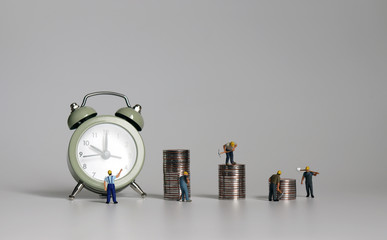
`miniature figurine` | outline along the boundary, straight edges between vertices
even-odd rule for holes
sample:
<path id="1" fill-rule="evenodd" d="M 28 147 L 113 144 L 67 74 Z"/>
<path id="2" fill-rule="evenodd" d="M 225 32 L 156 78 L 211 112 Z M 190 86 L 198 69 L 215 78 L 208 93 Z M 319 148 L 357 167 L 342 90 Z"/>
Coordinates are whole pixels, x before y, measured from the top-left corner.
<path id="1" fill-rule="evenodd" d="M 189 176 L 188 172 L 185 171 L 183 177 L 182 175 L 179 179 L 181 191 L 182 192 L 181 197 L 182 201 L 190 202 L 193 201 L 189 199 L 188 185 L 190 184 Z"/>
<path id="2" fill-rule="evenodd" d="M 277 191 L 281 193 L 283 192 L 279 189 L 280 185 L 280 180 L 281 170 L 277 171 L 277 174 L 273 174 L 268 180 L 270 184 L 269 189 L 269 201 L 275 200 L 273 201 L 279 201 L 277 193 Z"/>
<path id="3" fill-rule="evenodd" d="M 116 193 L 115 189 L 114 180 L 119 177 L 123 169 L 122 168 L 116 176 L 112 176 L 112 172 L 113 171 L 109 170 L 108 171 L 109 176 L 106 177 L 104 181 L 104 188 L 106 192 L 107 190 L 107 199 L 106 204 L 109 204 L 110 202 L 111 196 L 112 196 L 114 204 L 115 204 L 119 203 L 116 200 Z"/>
<path id="4" fill-rule="evenodd" d="M 314 197 L 313 192 L 313 188 L 312 177 L 317 175 L 320 172 L 310 171 L 310 170 L 309 166 L 306 166 L 304 170 L 306 172 L 304 172 L 301 180 L 301 184 L 303 184 L 304 179 L 306 179 L 305 183 L 307 195 L 306 197 L 309 197 L 310 194 L 313 199 Z"/>
<path id="5" fill-rule="evenodd" d="M 236 165 L 236 162 L 234 162 L 233 157 L 233 152 L 234 152 L 237 145 L 235 142 L 232 141 L 223 145 L 223 152 L 219 152 L 218 150 L 218 154 L 220 157 L 220 154 L 226 153 L 226 165 L 229 165 L 228 162 L 230 158 L 230 162 L 232 165 Z"/>

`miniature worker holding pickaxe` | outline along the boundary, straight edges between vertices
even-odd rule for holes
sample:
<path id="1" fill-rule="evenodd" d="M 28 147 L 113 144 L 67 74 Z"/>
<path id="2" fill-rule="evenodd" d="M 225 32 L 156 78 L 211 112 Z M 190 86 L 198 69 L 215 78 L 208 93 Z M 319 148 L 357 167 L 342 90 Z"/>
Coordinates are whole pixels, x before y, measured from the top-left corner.
<path id="1" fill-rule="evenodd" d="M 280 179 L 281 171 L 279 170 L 278 169 L 277 174 L 273 174 L 269 179 L 269 201 L 279 201 L 279 197 L 277 193 L 278 192 L 280 192 L 282 195 L 282 191 L 280 189 Z"/>
<path id="2" fill-rule="evenodd" d="M 232 165 L 236 165 L 236 162 L 234 162 L 233 157 L 233 152 L 234 152 L 237 145 L 235 142 L 231 141 L 231 142 L 224 144 L 223 147 L 224 152 L 218 153 L 220 157 L 220 154 L 226 153 L 226 165 L 230 165 L 228 163 L 229 159 Z"/>

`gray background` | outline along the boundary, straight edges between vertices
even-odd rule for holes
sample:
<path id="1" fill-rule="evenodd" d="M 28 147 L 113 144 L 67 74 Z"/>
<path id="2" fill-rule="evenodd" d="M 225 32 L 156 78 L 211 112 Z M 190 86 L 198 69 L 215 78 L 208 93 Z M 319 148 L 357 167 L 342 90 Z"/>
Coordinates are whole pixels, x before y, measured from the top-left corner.
<path id="1" fill-rule="evenodd" d="M 338 238 L 363 239 L 371 235 L 386 235 L 385 205 L 386 189 L 385 179 L 387 144 L 386 110 L 387 100 L 387 1 L 95 1 L 2 1 L 0 5 L 0 69 L 2 113 L 0 203 L 1 235 L 18 239 L 38 235 L 42 238 L 121 238 L 128 235 L 129 239 L 181 239 L 235 239 L 239 237 L 246 239 L 306 238 L 312 236 L 317 239 Z M 84 190 L 76 201 L 69 202 L 66 198 L 75 185 L 66 164 L 67 145 L 72 134 L 66 124 L 72 102 L 81 102 L 85 94 L 101 90 L 111 90 L 127 95 L 131 103 L 142 105 L 145 124 L 142 134 L 146 148 L 146 163 L 137 181 L 150 196 L 143 201 L 129 188 L 117 196 L 121 204 L 107 206 L 94 194 Z M 193 204 L 163 201 L 162 149 L 190 148 Z M 234 160 L 247 166 L 247 199 L 239 201 L 217 201 L 217 165 L 225 161 L 217 157 L 217 150 L 230 139 L 238 143 Z M 304 199 L 305 190 L 298 182 L 299 199 L 274 205 L 266 201 L 268 177 L 280 169 L 285 177 L 301 179 L 301 175 L 294 168 L 307 166 L 322 173 L 314 179 L 316 200 Z M 113 114 L 125 103 L 119 98 L 101 96 L 89 99 L 88 104 L 102 114 Z"/>

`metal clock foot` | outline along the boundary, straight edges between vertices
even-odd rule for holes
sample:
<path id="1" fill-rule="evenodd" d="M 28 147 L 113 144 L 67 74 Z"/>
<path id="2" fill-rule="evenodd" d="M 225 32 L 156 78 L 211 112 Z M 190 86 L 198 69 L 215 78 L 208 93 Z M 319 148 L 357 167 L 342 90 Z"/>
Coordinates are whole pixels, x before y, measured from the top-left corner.
<path id="1" fill-rule="evenodd" d="M 84 185 L 80 182 L 78 182 L 78 183 L 75 187 L 73 191 L 69 197 L 70 200 L 73 200 L 78 193 L 83 189 Z"/>
<path id="2" fill-rule="evenodd" d="M 145 193 L 135 181 L 134 180 L 131 184 L 130 182 L 130 187 L 135 191 L 140 194 L 142 198 L 145 198 L 147 194 Z"/>

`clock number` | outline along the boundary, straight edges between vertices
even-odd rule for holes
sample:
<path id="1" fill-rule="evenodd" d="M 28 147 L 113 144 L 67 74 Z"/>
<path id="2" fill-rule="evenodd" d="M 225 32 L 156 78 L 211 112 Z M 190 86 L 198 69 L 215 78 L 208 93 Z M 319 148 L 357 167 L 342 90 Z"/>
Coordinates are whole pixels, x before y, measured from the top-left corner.
<path id="1" fill-rule="evenodd" d="M 83 142 L 85 146 L 89 146 L 89 141 L 88 140 L 84 140 Z"/>
<path id="2" fill-rule="evenodd" d="M 97 138 L 98 136 L 98 134 L 93 132 L 92 134 L 93 138 Z"/>
<path id="3" fill-rule="evenodd" d="M 82 168 L 85 169 L 87 169 L 87 164 L 83 164 Z"/>
<path id="4" fill-rule="evenodd" d="M 79 152 L 79 156 L 82 157 L 83 153 L 84 152 Z"/>
<path id="5" fill-rule="evenodd" d="M 97 172 L 92 172 L 93 176 L 94 177 L 96 173 Z"/>

